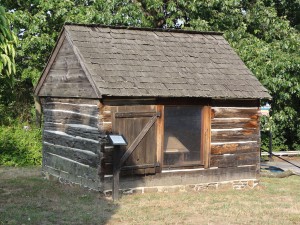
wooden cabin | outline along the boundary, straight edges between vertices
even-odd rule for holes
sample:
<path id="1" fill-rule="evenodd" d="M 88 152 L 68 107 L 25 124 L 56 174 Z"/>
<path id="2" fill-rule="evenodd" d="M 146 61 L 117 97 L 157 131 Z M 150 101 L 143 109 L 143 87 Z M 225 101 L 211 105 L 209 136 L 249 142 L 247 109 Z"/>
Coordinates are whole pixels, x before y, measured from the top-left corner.
<path id="1" fill-rule="evenodd" d="M 260 99 L 270 99 L 268 92 L 246 66 L 224 38 L 221 33 L 178 30 L 169 30 L 70 24 L 64 26 L 56 45 L 36 87 L 35 94 L 39 97 L 43 111 L 43 171 L 47 177 L 54 177 L 63 182 L 75 183 L 85 187 L 109 193 L 112 188 L 112 167 L 120 162 L 114 162 L 113 154 L 117 151 L 124 156 L 121 168 L 120 189 L 126 192 L 139 192 L 177 190 L 198 190 L 226 185 L 236 188 L 253 187 L 258 182 L 260 166 L 260 138 L 259 113 Z M 128 143 L 127 146 L 115 147 L 108 140 L 108 134 L 122 134 Z"/>

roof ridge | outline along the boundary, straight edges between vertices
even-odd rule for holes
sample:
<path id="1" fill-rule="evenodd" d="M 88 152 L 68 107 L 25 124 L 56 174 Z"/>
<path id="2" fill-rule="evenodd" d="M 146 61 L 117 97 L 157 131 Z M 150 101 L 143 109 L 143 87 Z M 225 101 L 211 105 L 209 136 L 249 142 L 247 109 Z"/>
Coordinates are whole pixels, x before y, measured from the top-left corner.
<path id="1" fill-rule="evenodd" d="M 157 28 L 141 27 L 123 26 L 117 26 L 98 24 L 84 24 L 67 22 L 64 25 L 76 26 L 91 27 L 109 28 L 114 29 L 123 29 L 132 30 L 151 31 L 163 32 L 182 33 L 196 34 L 219 35 L 223 35 L 223 32 L 211 31 L 198 31 L 192 30 L 174 29 L 165 29 Z"/>

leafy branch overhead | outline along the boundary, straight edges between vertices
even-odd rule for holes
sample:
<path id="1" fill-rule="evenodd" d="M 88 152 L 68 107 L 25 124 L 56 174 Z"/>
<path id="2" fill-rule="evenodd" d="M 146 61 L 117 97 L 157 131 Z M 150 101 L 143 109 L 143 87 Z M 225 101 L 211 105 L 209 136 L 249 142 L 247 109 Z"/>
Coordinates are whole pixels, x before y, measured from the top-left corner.
<path id="1" fill-rule="evenodd" d="M 11 32 L 9 22 L 4 8 L 0 6 L 0 77 L 5 79 L 10 84 L 14 83 L 13 82 L 13 74 L 16 73 L 15 61 L 15 57 L 16 53 L 14 48 L 16 43 L 17 43 L 17 37 Z"/>

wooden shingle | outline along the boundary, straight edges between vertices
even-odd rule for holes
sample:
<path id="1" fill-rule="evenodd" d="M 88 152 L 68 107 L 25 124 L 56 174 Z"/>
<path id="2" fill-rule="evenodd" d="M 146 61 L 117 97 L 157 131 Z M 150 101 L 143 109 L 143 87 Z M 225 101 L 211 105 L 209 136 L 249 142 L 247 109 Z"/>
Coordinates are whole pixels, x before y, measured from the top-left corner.
<path id="1" fill-rule="evenodd" d="M 198 97 L 221 98 L 244 98 L 255 99 L 270 98 L 268 92 L 246 66 L 220 33 L 210 32 L 175 31 L 169 30 L 104 27 L 93 25 L 65 25 L 62 33 L 66 36 L 72 46 L 78 53 L 79 60 L 90 77 L 90 82 L 94 82 L 93 86 L 97 88 L 100 96 L 109 96 L 124 97 L 128 96 L 145 97 Z"/>

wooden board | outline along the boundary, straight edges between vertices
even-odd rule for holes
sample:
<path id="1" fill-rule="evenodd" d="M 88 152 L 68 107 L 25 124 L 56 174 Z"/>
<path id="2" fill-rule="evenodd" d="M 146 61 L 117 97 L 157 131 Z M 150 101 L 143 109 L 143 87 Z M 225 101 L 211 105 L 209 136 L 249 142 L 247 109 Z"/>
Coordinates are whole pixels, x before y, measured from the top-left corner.
<path id="1" fill-rule="evenodd" d="M 44 79 L 41 83 L 41 88 L 39 91 L 39 96 L 67 97 L 93 98 L 98 98 L 98 97 L 93 87 L 84 71 L 79 61 L 67 39 L 64 39 L 61 49 L 56 55 L 52 65 L 48 69 Z"/>
<path id="2" fill-rule="evenodd" d="M 95 104 L 91 105 L 89 104 L 74 104 L 70 103 L 52 102 L 48 102 L 50 103 L 43 104 L 43 109 L 46 110 L 57 110 L 72 111 L 72 112 L 84 114 L 88 114 L 92 116 L 98 116 L 99 112 L 99 109 L 97 105 Z"/>
<path id="3" fill-rule="evenodd" d="M 47 122 L 56 123 L 75 124 L 81 124 L 90 126 L 95 127 L 97 127 L 98 122 L 98 118 L 96 116 L 92 116 L 88 114 L 85 114 L 77 113 L 73 111 L 66 111 L 62 110 L 60 111 L 48 110 L 44 110 L 44 121 Z"/>
<path id="4" fill-rule="evenodd" d="M 240 130 L 236 130 L 214 131 L 212 133 L 212 137 L 211 141 L 214 143 L 215 142 L 230 142 L 249 141 L 255 141 L 259 139 L 259 133 L 257 129 L 244 129 Z"/>
<path id="5" fill-rule="evenodd" d="M 248 153 L 233 154 L 219 155 L 212 155 L 211 158 L 211 162 L 210 162 L 212 167 L 217 167 L 221 168 L 234 167 L 245 165 L 257 165 L 259 162 L 259 153 L 255 152 L 252 152 Z"/>
<path id="6" fill-rule="evenodd" d="M 100 147 L 99 145 L 99 141 L 96 141 L 91 139 L 83 138 L 75 136 L 67 135 L 67 134 L 63 132 L 53 131 L 49 131 L 45 130 L 43 134 L 43 141 L 57 145 L 66 146 L 66 147 L 75 148 L 79 149 L 86 150 L 96 153 Z"/>
<path id="7" fill-rule="evenodd" d="M 150 119 L 149 115 L 156 115 L 156 106 L 145 106 L 111 106 L 110 109 L 113 115 L 112 118 L 113 129 L 113 133 L 123 134 L 128 143 L 128 147 L 133 143 L 136 138 L 143 129 Z M 153 125 L 149 130 L 145 136 L 139 143 L 137 147 L 126 161 L 124 167 L 138 168 L 140 172 L 143 171 L 150 171 L 150 169 L 144 170 L 142 165 L 147 165 L 152 164 L 154 169 L 157 165 L 156 152 L 157 148 L 156 141 L 156 125 Z M 110 162 L 107 159 L 111 159 L 111 155 L 105 154 L 104 156 L 107 167 Z M 119 114 L 121 117 L 115 117 L 114 114 Z M 136 113 L 138 116 L 136 117 L 132 116 Z"/>
<path id="8" fill-rule="evenodd" d="M 71 124 L 55 123 L 51 123 L 45 122 L 44 125 L 44 130 L 55 131 L 60 131 L 73 136 L 78 136 L 94 140 L 99 140 L 99 131 L 97 128 L 89 126 L 78 124 Z"/>
<path id="9" fill-rule="evenodd" d="M 233 154 L 238 153 L 257 152 L 259 151 L 259 145 L 256 141 L 255 143 L 240 143 L 226 144 L 212 145 L 211 148 L 211 154 L 214 155 Z"/>
<path id="10" fill-rule="evenodd" d="M 162 105 L 158 105 L 157 108 L 157 112 L 159 112 L 161 116 L 157 118 L 157 127 L 156 125 L 157 131 L 157 153 L 156 151 L 157 157 L 157 163 L 158 165 L 156 173 L 157 172 L 161 172 L 162 170 L 163 157 L 164 147 L 164 110 L 164 106 Z"/>
<path id="11" fill-rule="evenodd" d="M 216 119 L 212 120 L 211 127 L 213 129 L 227 129 L 240 128 L 244 128 L 251 129 L 251 128 L 255 129 L 259 128 L 259 123 L 257 119 L 246 118 L 238 119 L 235 118 L 229 119 L 228 118 L 224 119 L 220 118 L 222 119 Z"/>
<path id="12" fill-rule="evenodd" d="M 213 108 L 212 109 L 212 118 L 244 118 L 257 119 L 258 117 L 258 108 L 232 108 L 219 108 L 215 107 Z"/>
<path id="13" fill-rule="evenodd" d="M 99 163 L 98 155 L 97 154 L 90 151 L 83 150 L 59 145 L 56 145 L 48 143 L 44 143 L 43 146 L 43 151 L 47 153 L 50 153 L 67 158 L 86 165 L 90 166 L 96 169 Z"/>
<path id="14" fill-rule="evenodd" d="M 43 156 L 43 166 L 46 166 L 54 168 L 62 173 L 74 174 L 73 175 L 73 176 L 86 178 L 91 179 L 97 179 L 97 169 L 91 167 L 82 163 L 77 162 L 66 158 L 61 156 L 50 153 L 44 153 Z"/>
<path id="15" fill-rule="evenodd" d="M 204 106 L 202 110 L 202 116 L 201 138 L 201 152 L 203 160 L 204 168 L 209 168 L 210 166 L 211 145 L 211 107 L 207 106 Z"/>

